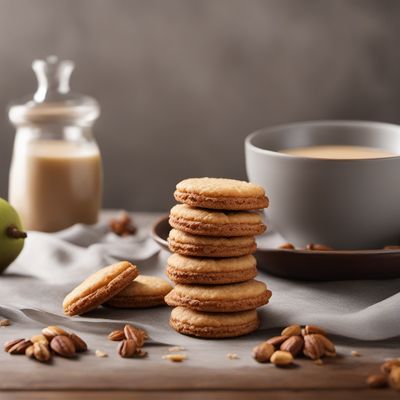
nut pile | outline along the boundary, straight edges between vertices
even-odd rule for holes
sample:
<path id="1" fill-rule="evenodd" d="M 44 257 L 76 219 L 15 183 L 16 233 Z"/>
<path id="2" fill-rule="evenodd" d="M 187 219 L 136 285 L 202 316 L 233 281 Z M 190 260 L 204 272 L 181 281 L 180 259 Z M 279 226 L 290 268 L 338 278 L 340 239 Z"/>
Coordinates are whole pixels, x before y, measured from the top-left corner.
<path id="1" fill-rule="evenodd" d="M 109 221 L 109 227 L 111 231 L 117 235 L 122 237 L 126 236 L 133 235 L 137 232 L 137 229 L 132 219 L 129 214 L 125 211 L 122 211 L 118 217 L 114 218 Z"/>
<path id="2" fill-rule="evenodd" d="M 317 251 L 330 251 L 335 250 L 331 247 L 323 244 L 320 244 L 308 243 L 304 249 L 304 250 Z M 296 249 L 294 245 L 291 243 L 284 243 L 279 246 L 278 245 L 278 249 L 290 250 L 294 250 Z"/>
<path id="3" fill-rule="evenodd" d="M 271 338 L 255 347 L 252 353 L 254 359 L 261 363 L 265 363 L 270 362 L 279 367 L 284 367 L 293 364 L 294 358 L 302 354 L 314 361 L 318 365 L 322 364 L 321 358 L 326 356 L 331 357 L 336 357 L 336 351 L 335 346 L 328 337 L 326 333 L 322 328 L 311 325 L 307 325 L 303 328 L 299 325 L 291 325 L 282 330 L 280 335 Z"/>
<path id="4" fill-rule="evenodd" d="M 41 334 L 33 336 L 29 339 L 24 339 L 22 338 L 9 341 L 4 344 L 4 350 L 12 355 L 19 355 L 24 354 L 28 357 L 40 362 L 49 362 L 54 354 L 66 358 L 72 358 L 76 356 L 76 353 L 87 351 L 87 345 L 79 336 L 74 333 L 70 333 L 57 326 L 48 326 L 42 330 Z"/>
<path id="5" fill-rule="evenodd" d="M 135 327 L 127 323 L 122 330 L 117 330 L 113 331 L 108 335 L 108 339 L 112 341 L 116 341 L 120 342 L 117 348 L 118 354 L 123 358 L 127 358 L 138 357 L 142 358 L 147 356 L 148 352 L 141 350 L 144 344 L 146 339 L 148 339 L 148 335 L 146 331 Z"/>
<path id="6" fill-rule="evenodd" d="M 367 385 L 371 388 L 384 388 L 388 386 L 396 390 L 400 391 L 400 358 L 395 359 L 391 359 L 384 362 L 380 367 L 380 372 L 382 373 L 371 375 L 366 380 Z"/>

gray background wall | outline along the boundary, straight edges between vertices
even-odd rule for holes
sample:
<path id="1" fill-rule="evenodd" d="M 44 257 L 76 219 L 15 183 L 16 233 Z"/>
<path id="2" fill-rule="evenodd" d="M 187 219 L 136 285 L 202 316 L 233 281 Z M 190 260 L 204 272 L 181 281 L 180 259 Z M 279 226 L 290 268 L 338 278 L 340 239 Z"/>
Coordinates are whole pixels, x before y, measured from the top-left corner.
<path id="1" fill-rule="evenodd" d="M 8 171 L 14 132 L 7 120 L 6 109 L 8 102 L 33 91 L 36 84 L 30 65 L 33 59 L 51 54 L 76 60 L 76 68 L 72 80 L 73 89 L 96 96 L 102 107 L 102 116 L 95 128 L 104 159 L 105 177 L 104 206 L 137 210 L 166 210 L 173 201 L 171 195 L 176 181 L 189 176 L 221 176 L 245 178 L 243 140 L 247 134 L 263 126 L 306 119 L 347 118 L 400 122 L 400 108 L 400 1 L 392 0 L 105 0 L 0 0 L 0 196 L 7 196 Z"/>

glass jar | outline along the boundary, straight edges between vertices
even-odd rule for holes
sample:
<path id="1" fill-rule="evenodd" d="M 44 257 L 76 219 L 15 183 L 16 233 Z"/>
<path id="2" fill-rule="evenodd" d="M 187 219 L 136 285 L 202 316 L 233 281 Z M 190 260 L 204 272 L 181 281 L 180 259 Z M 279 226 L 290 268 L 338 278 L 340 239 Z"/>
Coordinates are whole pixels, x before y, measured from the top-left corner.
<path id="1" fill-rule="evenodd" d="M 102 170 L 100 153 L 92 132 L 92 127 L 100 112 L 99 105 L 95 99 L 70 92 L 69 81 L 74 65 L 71 61 L 60 61 L 52 55 L 45 60 L 35 60 L 32 65 L 38 81 L 38 88 L 33 97 L 12 105 L 9 110 L 9 119 L 16 128 L 16 134 L 9 180 L 9 200 L 19 213 L 25 229 L 51 232 L 63 229 L 76 223 L 93 224 L 97 222 L 101 202 L 102 186 Z"/>

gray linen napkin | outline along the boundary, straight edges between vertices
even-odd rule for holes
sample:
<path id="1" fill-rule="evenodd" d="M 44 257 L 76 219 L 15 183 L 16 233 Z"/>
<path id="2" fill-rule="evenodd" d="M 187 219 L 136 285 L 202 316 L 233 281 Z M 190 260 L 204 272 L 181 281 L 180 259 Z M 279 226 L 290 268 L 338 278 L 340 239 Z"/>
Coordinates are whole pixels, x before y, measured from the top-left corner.
<path id="1" fill-rule="evenodd" d="M 109 232 L 104 221 L 95 226 L 76 225 L 66 230 L 53 234 L 30 232 L 24 249 L 20 256 L 0 278 L 0 315 L 34 326 L 41 324 L 58 324 L 83 332 L 103 334 L 128 321 L 147 329 L 153 342 L 169 344 L 193 344 L 196 339 L 181 336 L 168 327 L 170 309 L 166 307 L 143 310 L 121 310 L 102 307 L 82 317 L 69 318 L 63 315 L 61 303 L 66 294 L 86 277 L 98 269 L 118 260 L 129 260 L 137 265 L 141 273 L 165 277 L 164 270 L 168 252 L 160 249 L 150 236 L 150 226 L 160 215 L 137 213 L 134 218 L 140 228 L 138 234 L 132 237 L 121 238 Z M 265 281 L 273 293 L 270 303 L 260 309 L 263 330 L 284 326 L 293 323 L 323 325 L 330 333 L 368 341 L 400 336 L 400 279 L 373 281 L 349 281 L 314 283 L 291 281 L 274 277 L 260 271 L 257 279 Z M 280 240 L 276 234 L 269 233 L 259 239 L 259 246 L 274 247 Z"/>

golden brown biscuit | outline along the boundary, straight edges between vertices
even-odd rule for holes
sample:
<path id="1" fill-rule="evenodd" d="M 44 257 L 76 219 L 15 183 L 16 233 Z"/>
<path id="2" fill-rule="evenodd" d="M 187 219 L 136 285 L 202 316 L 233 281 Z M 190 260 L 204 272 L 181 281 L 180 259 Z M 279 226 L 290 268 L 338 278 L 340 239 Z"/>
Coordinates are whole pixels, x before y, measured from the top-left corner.
<path id="1" fill-rule="evenodd" d="M 169 222 L 172 227 L 185 232 L 196 235 L 228 237 L 243 236 L 251 236 L 258 235 L 264 232 L 267 227 L 263 224 L 261 214 L 257 212 L 236 212 L 224 211 L 226 212 L 204 209 L 194 208 L 185 204 L 180 204 L 173 207 L 170 211 Z"/>
<path id="2" fill-rule="evenodd" d="M 137 277 L 138 273 L 137 267 L 126 261 L 123 261 L 101 269 L 90 276 L 68 294 L 63 301 L 63 305 L 64 313 L 70 316 L 82 314 L 96 308 L 108 300 L 126 287 Z"/>
<path id="3" fill-rule="evenodd" d="M 251 210 L 264 208 L 268 207 L 268 199 L 265 195 L 264 189 L 260 186 L 248 182 L 221 178 L 192 178 L 184 180 L 177 184 L 174 196 L 177 201 L 195 207 L 223 210 Z"/>
<path id="4" fill-rule="evenodd" d="M 146 308 L 161 305 L 165 305 L 164 297 L 172 290 L 172 286 L 168 282 L 161 278 L 152 276 L 139 275 L 125 288 L 107 302 L 106 305 L 121 308 Z"/>
<path id="5" fill-rule="evenodd" d="M 210 312 L 231 312 L 251 310 L 267 304 L 272 294 L 264 283 L 253 279 L 246 282 L 215 286 L 209 285 L 187 285 L 177 284 L 174 288 L 165 298 L 166 303 L 171 306 L 180 306 L 192 309 L 192 310 Z"/>
<path id="6" fill-rule="evenodd" d="M 171 251 L 182 255 L 200 257 L 237 257 L 254 253 L 256 250 L 256 244 L 254 236 L 237 237 L 221 238 L 217 237 L 199 236 L 192 235 L 175 229 L 172 229 L 169 234 L 168 241 L 169 248 Z"/>
<path id="7" fill-rule="evenodd" d="M 208 258 L 188 257 L 177 254 L 172 254 L 168 259 L 166 272 L 168 277 L 175 283 L 188 284 L 225 284 L 241 282 L 254 278 L 257 274 L 256 263 L 256 259 L 251 255 L 229 258 Z"/>
<path id="8" fill-rule="evenodd" d="M 206 338 L 222 338 L 239 336 L 244 335 L 256 330 L 260 323 L 258 315 L 256 310 L 245 311 L 232 313 L 210 313 L 200 312 L 181 307 L 175 307 L 171 313 L 170 324 L 177 332 L 188 335 Z"/>

